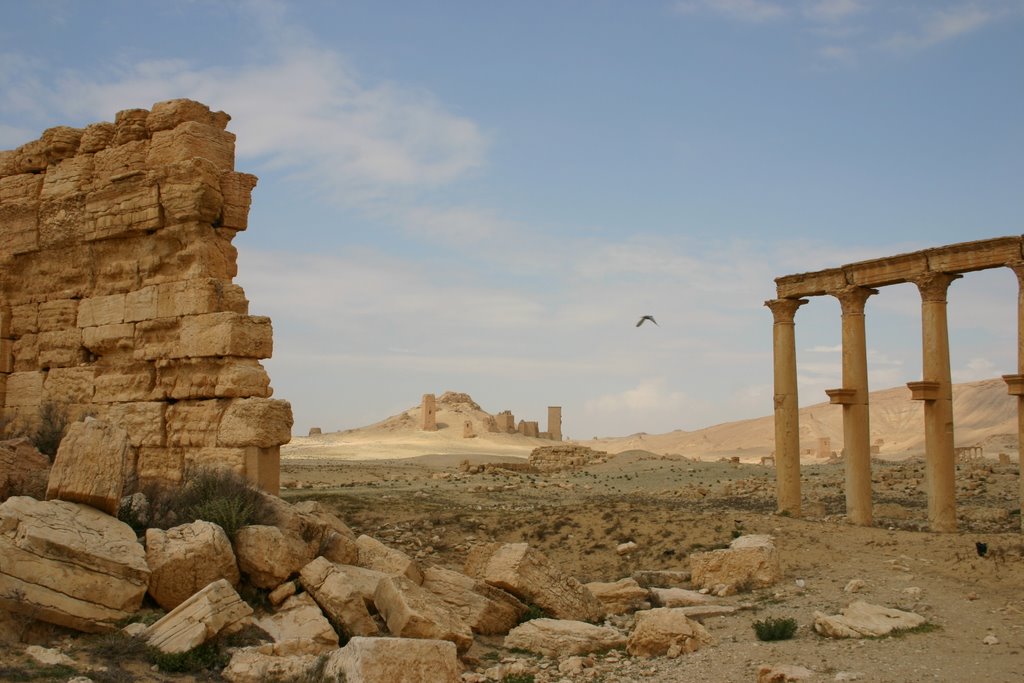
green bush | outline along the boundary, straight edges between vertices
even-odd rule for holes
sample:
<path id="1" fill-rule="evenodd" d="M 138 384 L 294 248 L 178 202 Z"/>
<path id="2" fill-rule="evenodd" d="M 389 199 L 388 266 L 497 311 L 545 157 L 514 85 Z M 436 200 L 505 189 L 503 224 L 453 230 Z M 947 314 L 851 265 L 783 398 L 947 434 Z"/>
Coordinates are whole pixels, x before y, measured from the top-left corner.
<path id="1" fill-rule="evenodd" d="M 528 608 L 519 621 L 520 624 L 533 619 L 546 618 L 549 616 L 543 608 L 531 603 Z"/>
<path id="2" fill-rule="evenodd" d="M 42 453 L 48 456 L 52 463 L 54 459 L 61 441 L 66 433 L 67 425 L 67 411 L 65 407 L 51 401 L 47 401 L 40 406 L 39 423 L 36 429 L 27 436 L 35 447 Z"/>
<path id="3" fill-rule="evenodd" d="M 797 621 L 792 618 L 768 618 L 761 621 L 755 621 L 752 625 L 758 639 L 762 641 L 769 641 L 786 640 L 790 639 L 794 636 L 798 626 Z"/>
<path id="4" fill-rule="evenodd" d="M 261 491 L 239 474 L 227 469 L 202 469 L 186 476 L 186 484 L 182 489 L 164 492 L 150 501 L 153 519 L 151 525 L 162 529 L 201 520 L 219 525 L 232 540 L 241 527 L 252 524 L 272 523 L 273 514 Z"/>
<path id="5" fill-rule="evenodd" d="M 150 661 L 162 671 L 172 673 L 195 673 L 206 670 L 219 670 L 228 664 L 229 657 L 216 642 L 210 641 L 185 652 L 177 653 L 165 653 L 155 648 L 151 652 Z"/>

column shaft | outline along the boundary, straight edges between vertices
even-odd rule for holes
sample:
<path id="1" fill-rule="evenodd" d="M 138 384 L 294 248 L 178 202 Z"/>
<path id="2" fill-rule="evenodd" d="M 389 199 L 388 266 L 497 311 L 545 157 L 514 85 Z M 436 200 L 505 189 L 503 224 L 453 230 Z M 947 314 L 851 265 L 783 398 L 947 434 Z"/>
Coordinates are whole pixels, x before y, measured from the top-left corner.
<path id="1" fill-rule="evenodd" d="M 1024 376 L 1024 262 L 1017 262 L 1009 265 L 1018 278 L 1018 346 L 1017 373 L 1018 377 Z M 1017 394 L 1018 426 L 1019 495 L 1020 509 L 1024 511 L 1024 394 Z M 1021 528 L 1024 532 L 1024 514 L 1021 514 Z"/>
<path id="2" fill-rule="evenodd" d="M 803 299 L 777 299 L 764 302 L 772 311 L 774 319 L 773 334 L 774 369 L 774 416 L 776 452 L 777 504 L 779 512 L 799 517 L 801 504 L 800 483 L 800 453 L 796 353 L 794 316 L 798 307 L 808 302 Z"/>
<path id="3" fill-rule="evenodd" d="M 915 280 L 922 297 L 922 353 L 924 381 L 938 383 L 935 399 L 924 400 L 926 462 L 926 481 L 929 523 L 932 531 L 953 532 L 957 529 L 955 491 L 955 461 L 952 404 L 952 387 L 949 350 L 946 295 L 949 284 L 960 275 L 930 272 Z"/>

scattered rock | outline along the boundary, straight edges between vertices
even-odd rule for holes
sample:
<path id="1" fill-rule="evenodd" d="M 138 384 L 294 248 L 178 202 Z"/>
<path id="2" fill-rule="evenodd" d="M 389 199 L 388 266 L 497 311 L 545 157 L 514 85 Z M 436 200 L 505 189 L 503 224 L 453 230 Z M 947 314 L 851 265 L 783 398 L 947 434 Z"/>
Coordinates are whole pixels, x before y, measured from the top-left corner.
<path id="1" fill-rule="evenodd" d="M 345 646 L 330 655 L 323 670 L 323 680 L 344 680 L 348 683 L 460 683 L 460 668 L 455 645 L 447 640 L 419 640 L 400 638 L 375 638 L 353 637 Z"/>
<path id="2" fill-rule="evenodd" d="M 679 610 L 674 608 L 657 608 L 636 614 L 636 625 L 627 642 L 626 650 L 630 655 L 645 657 L 665 656 L 673 657 L 692 652 L 712 642 L 712 638 L 700 623 L 692 620 Z"/>
<path id="3" fill-rule="evenodd" d="M 725 586 L 715 592 L 720 595 L 728 595 L 753 589 L 768 587 L 778 582 L 782 575 L 778 552 L 771 537 L 767 535 L 745 535 L 733 540 L 728 549 L 724 549 L 692 554 L 690 560 L 693 583 L 704 588 L 714 589 L 718 585 Z"/>
<path id="4" fill-rule="evenodd" d="M 167 530 L 151 528 L 146 531 L 146 561 L 151 571 L 148 592 L 163 609 L 170 611 L 209 584 L 221 578 L 227 579 L 232 586 L 237 586 L 240 579 L 238 567 L 230 541 L 221 526 L 201 520 Z"/>
<path id="5" fill-rule="evenodd" d="M 592 582 L 584 585 L 604 606 L 607 614 L 624 614 L 650 608 L 650 591 L 641 587 L 633 578 L 626 578 L 612 583 L 600 582 Z"/>
<path id="6" fill-rule="evenodd" d="M 219 579 L 194 595 L 146 629 L 142 637 L 151 645 L 166 653 L 178 653 L 190 650 L 223 632 L 231 632 L 241 628 L 251 621 L 252 608 L 244 602 L 226 579 Z"/>
<path id="7" fill-rule="evenodd" d="M 552 657 L 587 654 L 622 647 L 626 644 L 626 637 L 614 628 L 594 625 L 579 621 L 541 618 L 528 621 L 518 626 L 508 633 L 504 642 L 504 648 L 516 648 Z"/>
<path id="8" fill-rule="evenodd" d="M 914 628 L 926 622 L 926 618 L 915 613 L 874 605 L 861 601 L 857 601 L 852 603 L 838 615 L 828 616 L 820 612 L 815 612 L 814 629 L 820 634 L 835 638 L 855 638 L 884 636 L 894 631 Z"/>
<path id="9" fill-rule="evenodd" d="M 761 666 L 758 671 L 757 679 L 757 683 L 785 683 L 810 680 L 814 675 L 814 672 L 804 667 L 795 665 L 783 664 L 766 665 Z"/>

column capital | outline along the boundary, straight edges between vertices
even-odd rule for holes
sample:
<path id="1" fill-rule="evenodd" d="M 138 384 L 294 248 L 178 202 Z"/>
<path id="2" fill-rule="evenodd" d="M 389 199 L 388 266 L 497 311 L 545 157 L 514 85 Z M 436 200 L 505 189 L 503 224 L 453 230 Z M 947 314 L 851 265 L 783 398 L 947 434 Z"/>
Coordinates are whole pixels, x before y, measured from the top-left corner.
<path id="1" fill-rule="evenodd" d="M 878 294 L 878 290 L 854 285 L 851 285 L 840 289 L 828 292 L 831 295 L 837 298 L 841 306 L 843 315 L 863 315 L 866 301 L 872 295 Z"/>
<path id="2" fill-rule="evenodd" d="M 960 274 L 929 271 L 911 280 L 917 285 L 923 302 L 933 302 L 946 303 L 948 286 L 955 280 L 961 278 Z"/>
<path id="3" fill-rule="evenodd" d="M 774 299 L 765 301 L 764 305 L 770 308 L 773 314 L 775 324 L 793 324 L 796 311 L 801 306 L 809 302 L 807 299 L 784 299 Z"/>

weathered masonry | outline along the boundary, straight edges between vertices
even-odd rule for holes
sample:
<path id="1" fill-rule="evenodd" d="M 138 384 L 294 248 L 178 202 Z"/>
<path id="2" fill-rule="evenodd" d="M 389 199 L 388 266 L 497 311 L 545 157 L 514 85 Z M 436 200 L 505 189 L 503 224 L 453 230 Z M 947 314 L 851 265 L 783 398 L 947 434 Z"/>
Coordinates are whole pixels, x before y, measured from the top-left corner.
<path id="1" fill-rule="evenodd" d="M 271 398 L 270 379 L 259 361 L 272 355 L 272 332 L 269 318 L 249 315 L 244 291 L 231 281 L 237 272 L 234 236 L 245 228 L 255 176 L 234 171 L 234 135 L 226 130 L 229 116 L 187 99 L 118 112 L 114 122 L 95 123 L 82 129 L 59 127 L 46 130 L 41 138 L 0 154 L 0 417 L 15 429 L 31 429 L 47 406 L 54 405 L 74 419 L 87 413 L 126 428 L 133 448 L 133 472 L 138 482 L 177 483 L 192 466 L 231 467 L 272 493 L 279 489 L 279 447 L 290 439 L 291 405 Z"/>
<path id="2" fill-rule="evenodd" d="M 1024 444 L 1024 240 L 1020 237 L 1004 237 L 933 248 L 906 254 L 854 263 L 822 271 L 784 276 L 776 279 L 777 298 L 765 302 L 774 316 L 774 402 L 778 511 L 796 515 L 800 513 L 800 460 L 797 376 L 794 320 L 798 308 L 809 301 L 805 297 L 828 295 L 838 298 L 842 313 L 842 387 L 826 391 L 832 404 L 843 405 L 846 505 L 848 518 L 855 524 L 868 525 L 872 523 L 867 363 L 865 335 L 865 302 L 882 287 L 900 283 L 916 283 L 922 299 L 922 380 L 908 383 L 913 399 L 924 401 L 928 520 L 933 531 L 956 531 L 955 462 L 951 375 L 946 312 L 948 287 L 967 272 L 1003 267 L 1011 268 L 1018 277 L 1018 365 L 1016 374 L 1004 376 L 1010 394 L 1018 397 L 1019 440 Z M 1024 507 L 1024 475 L 1019 494 Z"/>

